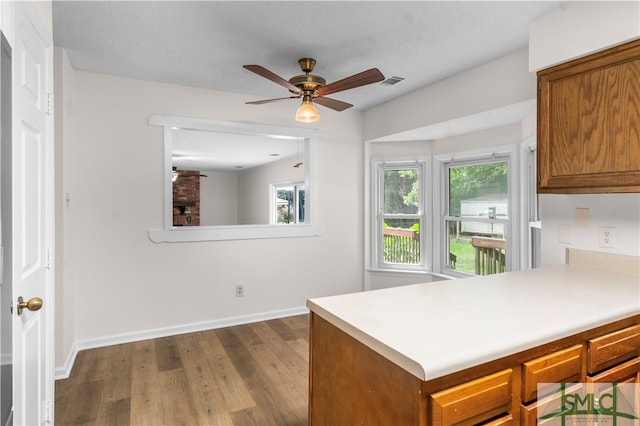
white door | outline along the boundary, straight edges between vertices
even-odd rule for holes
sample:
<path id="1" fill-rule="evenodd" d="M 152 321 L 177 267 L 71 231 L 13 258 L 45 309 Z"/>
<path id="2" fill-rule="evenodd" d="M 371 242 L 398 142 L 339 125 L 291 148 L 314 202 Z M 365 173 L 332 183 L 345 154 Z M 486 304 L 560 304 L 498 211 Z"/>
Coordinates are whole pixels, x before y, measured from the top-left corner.
<path id="1" fill-rule="evenodd" d="M 14 380 L 13 385 L 14 425 L 39 425 L 52 421 L 53 401 L 53 341 L 52 337 L 53 305 L 53 262 L 51 250 L 53 246 L 53 139 L 49 92 L 52 81 L 52 43 L 42 30 L 37 16 L 27 2 L 15 2 L 14 26 L 13 67 L 13 167 L 12 179 L 13 231 L 13 340 Z M 20 312 L 18 297 L 32 303 Z M 42 309 L 37 310 L 37 299 L 43 300 Z"/>

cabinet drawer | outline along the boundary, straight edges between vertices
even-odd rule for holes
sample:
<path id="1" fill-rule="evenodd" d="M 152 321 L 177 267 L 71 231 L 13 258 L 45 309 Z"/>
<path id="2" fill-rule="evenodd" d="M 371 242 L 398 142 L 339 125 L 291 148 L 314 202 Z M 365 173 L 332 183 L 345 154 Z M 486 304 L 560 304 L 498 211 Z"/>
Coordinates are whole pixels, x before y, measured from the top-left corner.
<path id="1" fill-rule="evenodd" d="M 522 395 L 523 402 L 527 402 L 536 398 L 537 394 L 537 387 L 539 383 L 555 383 L 578 382 L 580 379 L 580 374 L 583 356 L 583 345 L 575 345 L 568 348 L 530 361 L 523 364 Z"/>
<path id="2" fill-rule="evenodd" d="M 603 369 L 611 366 L 631 358 L 639 354 L 640 350 L 640 325 L 636 325 L 588 341 L 588 356 L 587 369 L 590 374 L 596 373 Z"/>
<path id="3" fill-rule="evenodd" d="M 512 368 L 487 376 L 435 393 L 431 395 L 431 425 L 438 425 L 476 424 L 487 420 L 504 413 L 509 413 L 511 406 L 512 382 Z"/>
<path id="4" fill-rule="evenodd" d="M 606 370 L 594 376 L 587 376 L 587 382 L 594 383 L 636 383 L 640 382 L 640 357 L 636 357 L 636 358 Z"/>
<path id="5" fill-rule="evenodd" d="M 550 405 L 554 407 L 558 407 L 561 405 L 560 396 L 557 392 L 529 404 L 521 406 L 520 415 L 520 421 L 518 424 L 521 426 L 535 426 L 549 424 L 558 425 L 558 419 L 556 418 L 538 420 L 538 408 L 541 407 L 546 410 L 548 410 Z M 582 383 L 571 385 L 571 387 L 567 390 L 567 393 L 584 392 Z"/>
<path id="6" fill-rule="evenodd" d="M 513 418 L 509 413 L 508 415 L 500 417 L 500 418 L 490 420 L 480 424 L 482 425 L 480 426 L 510 426 L 514 425 Z"/>

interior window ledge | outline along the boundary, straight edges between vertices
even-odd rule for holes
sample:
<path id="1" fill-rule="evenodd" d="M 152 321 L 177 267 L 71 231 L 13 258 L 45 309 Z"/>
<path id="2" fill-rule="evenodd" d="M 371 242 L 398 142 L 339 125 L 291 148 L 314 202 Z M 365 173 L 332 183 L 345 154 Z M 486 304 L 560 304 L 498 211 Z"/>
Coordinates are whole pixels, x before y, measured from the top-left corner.
<path id="1" fill-rule="evenodd" d="M 303 225 L 254 225 L 232 226 L 218 226 L 209 228 L 205 227 L 175 227 L 169 230 L 149 230 L 149 236 L 150 240 L 156 243 L 171 242 L 189 242 L 252 239 L 271 238 L 284 238 L 307 237 L 319 236 L 323 234 L 324 230 L 323 226 L 317 224 Z"/>
<path id="2" fill-rule="evenodd" d="M 447 275 L 426 271 L 407 270 L 397 269 L 384 269 L 368 268 L 367 272 L 378 274 L 401 275 L 429 276 L 437 278 L 439 280 L 448 280 L 457 279 L 458 277 Z"/>

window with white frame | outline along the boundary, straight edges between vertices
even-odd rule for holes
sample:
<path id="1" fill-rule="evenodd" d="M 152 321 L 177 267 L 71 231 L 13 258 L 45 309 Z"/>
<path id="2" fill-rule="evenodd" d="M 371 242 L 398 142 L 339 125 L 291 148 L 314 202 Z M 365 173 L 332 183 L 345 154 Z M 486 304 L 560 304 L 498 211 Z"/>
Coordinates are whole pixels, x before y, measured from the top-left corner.
<path id="1" fill-rule="evenodd" d="M 277 224 L 300 224 L 304 223 L 305 205 L 305 189 L 304 182 L 290 182 L 292 183 L 276 184 L 272 185 L 272 223 Z"/>
<path id="2" fill-rule="evenodd" d="M 478 159 L 469 158 L 464 161 L 443 162 L 442 188 L 445 200 L 441 224 L 444 237 L 443 251 L 441 255 L 445 264 L 444 271 L 475 275 L 488 275 L 508 271 L 510 263 L 510 240 L 513 209 L 510 191 L 510 176 L 511 158 L 508 153 L 501 156 L 494 155 L 490 158 Z"/>
<path id="3" fill-rule="evenodd" d="M 373 204 L 372 213 L 373 239 L 372 259 L 373 267 L 379 269 L 414 270 L 426 270 L 425 251 L 425 233 L 426 229 L 425 210 L 425 160 L 399 161 L 392 161 L 374 160 L 372 166 L 373 178 Z"/>

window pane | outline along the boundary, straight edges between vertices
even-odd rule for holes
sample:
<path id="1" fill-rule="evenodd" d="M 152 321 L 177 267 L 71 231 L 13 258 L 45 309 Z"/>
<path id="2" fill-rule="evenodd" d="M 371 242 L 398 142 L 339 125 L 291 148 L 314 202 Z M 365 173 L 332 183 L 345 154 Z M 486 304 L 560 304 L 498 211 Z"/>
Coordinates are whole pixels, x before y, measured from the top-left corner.
<path id="1" fill-rule="evenodd" d="M 419 213 L 420 208 L 419 201 L 419 196 L 420 192 L 418 170 L 417 168 L 406 168 L 402 169 L 385 169 L 384 174 L 384 214 L 414 214 Z"/>
<path id="2" fill-rule="evenodd" d="M 504 224 L 497 223 L 455 221 L 447 221 L 447 239 L 449 246 L 449 256 L 448 263 L 450 268 L 460 272 L 478 275 L 489 275 L 506 271 L 506 241 L 504 233 Z"/>
<path id="3" fill-rule="evenodd" d="M 420 264 L 420 219 L 386 219 L 383 225 L 383 254 L 385 263 L 408 264 Z"/>
<path id="4" fill-rule="evenodd" d="M 294 194 L 294 186 L 290 187 L 281 187 L 277 188 L 276 194 L 277 222 L 278 224 L 295 223 L 295 218 L 296 210 L 294 206 L 295 199 Z"/>
<path id="5" fill-rule="evenodd" d="M 449 167 L 449 216 L 478 217 L 505 219 L 509 218 L 508 199 L 507 170 L 507 162 L 499 162 L 495 163 Z"/>
<path id="6" fill-rule="evenodd" d="M 305 190 L 304 186 L 297 186 L 298 202 L 298 219 L 297 223 L 301 223 L 300 224 L 304 223 L 305 219 L 305 200 L 306 202 L 305 194 Z"/>

